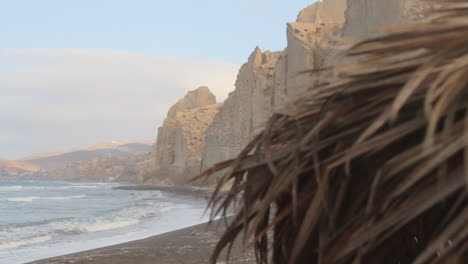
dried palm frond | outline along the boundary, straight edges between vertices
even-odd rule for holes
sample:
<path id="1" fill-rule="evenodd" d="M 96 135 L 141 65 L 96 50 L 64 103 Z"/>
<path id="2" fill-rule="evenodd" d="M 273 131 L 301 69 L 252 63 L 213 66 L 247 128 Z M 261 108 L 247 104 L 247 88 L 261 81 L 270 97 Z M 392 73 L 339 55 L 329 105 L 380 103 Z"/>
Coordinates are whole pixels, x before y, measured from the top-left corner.
<path id="1" fill-rule="evenodd" d="M 215 249 L 212 260 L 214 264 L 221 251 L 239 237 L 248 245 L 254 245 L 260 263 L 309 263 L 468 263 L 468 1 L 460 1 L 454 4 L 444 4 L 437 17 L 422 23 L 404 25 L 383 36 L 358 43 L 347 51 L 349 57 L 364 56 L 363 62 L 337 68 L 339 80 L 312 89 L 290 105 L 289 114 L 275 114 L 264 129 L 243 151 L 236 159 L 222 163 L 204 173 L 201 178 L 223 169 L 229 172 L 220 180 L 217 191 L 229 183 L 233 187 L 226 193 L 214 192 L 210 205 L 213 209 L 213 215 L 225 215 L 229 208 L 239 202 L 239 209 Z"/>

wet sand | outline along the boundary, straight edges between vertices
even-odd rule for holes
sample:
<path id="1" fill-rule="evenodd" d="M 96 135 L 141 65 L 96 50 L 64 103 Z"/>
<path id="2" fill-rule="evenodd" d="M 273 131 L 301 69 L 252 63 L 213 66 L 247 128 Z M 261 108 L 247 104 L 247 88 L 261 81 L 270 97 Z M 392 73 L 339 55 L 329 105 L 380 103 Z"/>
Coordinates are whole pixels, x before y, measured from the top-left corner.
<path id="1" fill-rule="evenodd" d="M 212 251 L 220 235 L 223 226 L 221 222 L 216 222 L 210 225 L 203 224 L 167 233 L 141 240 L 133 241 L 117 245 L 77 253 L 43 260 L 30 262 L 36 264 L 141 264 L 197 264 L 208 263 Z M 236 245 L 233 249 L 231 259 L 229 263 L 238 264 L 246 264 L 255 263 L 255 255 L 250 251 L 244 253 L 240 245 Z M 225 256 L 217 263 L 225 263 Z"/>
<path id="2" fill-rule="evenodd" d="M 216 221 L 211 224 L 203 224 L 158 235 L 145 239 L 133 241 L 125 243 L 57 257 L 31 262 L 35 264 L 174 264 L 197 264 L 208 263 L 212 251 L 221 235 L 224 225 L 221 221 Z M 188 196 L 192 198 L 205 199 L 211 195 L 211 190 L 203 189 L 198 189 L 191 187 L 164 187 L 141 185 L 136 185 L 132 186 L 121 186 L 113 189 L 133 191 L 152 191 L 156 190 L 163 191 L 179 196 Z M 245 252 L 240 245 L 235 245 L 232 251 L 229 263 L 238 264 L 246 264 L 255 263 L 255 257 L 252 251 Z M 217 263 L 224 263 L 226 257 L 223 254 L 222 261 Z"/>

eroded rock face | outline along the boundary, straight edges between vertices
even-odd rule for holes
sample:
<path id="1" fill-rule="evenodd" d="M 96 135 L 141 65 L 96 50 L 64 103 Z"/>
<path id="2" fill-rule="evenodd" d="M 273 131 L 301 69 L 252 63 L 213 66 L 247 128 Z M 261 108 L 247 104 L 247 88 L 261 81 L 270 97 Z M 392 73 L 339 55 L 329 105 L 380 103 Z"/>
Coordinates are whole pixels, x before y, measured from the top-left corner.
<path id="1" fill-rule="evenodd" d="M 188 92 L 185 96 L 169 109 L 168 113 L 168 117 L 176 117 L 177 113 L 185 110 L 209 105 L 216 104 L 216 98 L 214 94 L 210 91 L 208 87 L 203 86 Z"/>
<path id="2" fill-rule="evenodd" d="M 202 164 L 202 158 L 205 147 L 205 142 L 206 130 L 212 122 L 214 117 L 219 110 L 222 104 L 216 104 L 187 110 L 177 113 L 176 118 L 177 122 L 176 127 L 174 154 L 175 158 L 174 163 L 169 167 L 170 171 L 170 176 L 173 182 L 179 184 L 183 184 L 201 172 Z"/>
<path id="3" fill-rule="evenodd" d="M 270 116 L 276 101 L 280 101 L 284 100 L 286 91 L 282 91 L 274 88 L 285 81 L 283 74 L 277 75 L 278 68 L 276 66 L 280 60 L 286 60 L 282 52 L 262 52 L 258 47 L 250 56 L 248 62 L 241 67 L 236 84 L 236 89 L 228 97 L 206 132 L 206 145 L 203 162 L 203 169 L 209 168 L 217 162 L 231 158 L 236 154 L 240 152 L 250 138 L 256 128 L 260 124 Z"/>
<path id="4" fill-rule="evenodd" d="M 299 12 L 299 14 L 297 18 L 297 22 L 304 23 L 318 24 L 325 23 L 335 23 L 344 24 L 346 19 L 344 10 L 346 9 L 348 0 L 325 0 L 327 1 L 320 2 L 310 5 Z"/>
<path id="5" fill-rule="evenodd" d="M 216 97 L 209 91 L 208 87 L 199 87 L 198 89 L 188 92 L 185 97 L 180 100 L 169 109 L 167 117 L 164 122 L 162 127 L 158 128 L 158 135 L 154 150 L 157 157 L 158 163 L 164 166 L 167 164 L 173 164 L 175 159 L 174 153 L 176 125 L 176 113 L 189 109 L 205 106 L 207 105 L 216 104 Z"/>
<path id="6" fill-rule="evenodd" d="M 289 23 L 287 29 L 287 36 L 288 44 L 285 50 L 278 52 L 262 52 L 258 47 L 251 55 L 247 63 L 242 66 L 235 86 L 235 90 L 231 93 L 207 130 L 205 151 L 203 159 L 203 169 L 207 169 L 218 162 L 233 158 L 245 147 L 248 142 L 274 111 L 280 111 L 286 100 L 290 100 L 319 83 L 328 80 L 332 77 L 331 73 L 321 72 L 310 74 L 300 74 L 304 71 L 333 65 L 339 62 L 337 38 L 342 37 L 357 39 L 377 34 L 378 29 L 395 25 L 410 19 L 421 17 L 421 12 L 424 8 L 418 0 L 325 0 L 311 5 L 300 12 L 296 22 Z"/>
<path id="7" fill-rule="evenodd" d="M 216 103 L 216 98 L 207 87 L 201 87 L 193 91 L 190 91 L 184 98 L 180 100 L 168 111 L 168 115 L 162 126 L 158 131 L 157 143 L 154 150 L 157 169 L 153 184 L 163 185 L 186 184 L 193 177 L 200 173 L 202 156 L 205 146 L 205 136 L 206 130 L 213 120 L 221 105 Z"/>

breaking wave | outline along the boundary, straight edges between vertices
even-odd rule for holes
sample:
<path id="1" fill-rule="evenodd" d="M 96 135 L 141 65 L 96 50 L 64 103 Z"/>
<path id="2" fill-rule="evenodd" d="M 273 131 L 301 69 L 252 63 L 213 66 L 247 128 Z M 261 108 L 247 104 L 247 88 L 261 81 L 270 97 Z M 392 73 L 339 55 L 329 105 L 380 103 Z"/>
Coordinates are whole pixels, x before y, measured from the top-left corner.
<path id="1" fill-rule="evenodd" d="M 28 190 L 43 190 L 46 188 L 43 186 L 2 186 L 1 188 L 0 186 L 0 191 L 11 191 Z"/>
<path id="2" fill-rule="evenodd" d="M 81 185 L 78 185 L 74 186 L 68 186 L 56 187 L 52 189 L 64 189 L 62 190 L 71 189 L 95 189 L 99 186 L 84 186 L 86 185 L 80 186 Z"/>
<path id="3" fill-rule="evenodd" d="M 77 185 L 73 186 L 57 186 L 53 187 L 37 186 L 4 186 L 0 187 L 0 191 L 13 191 L 32 190 L 59 190 L 78 189 L 95 189 L 99 186 L 93 185 Z"/>
<path id="4" fill-rule="evenodd" d="M 96 232 L 110 230 L 114 229 L 121 228 L 137 224 L 140 222 L 138 219 L 132 219 L 128 220 L 121 220 L 101 221 L 94 223 L 85 224 L 77 226 L 73 229 L 74 232 L 79 233 Z"/>
<path id="5" fill-rule="evenodd" d="M 79 199 L 84 198 L 87 196 L 85 195 L 75 195 L 77 196 L 73 196 L 55 197 L 36 197 L 32 196 L 28 197 L 15 197 L 3 199 L 4 200 L 11 202 L 25 202 L 30 203 L 34 201 L 35 200 L 62 200 Z"/>
<path id="6" fill-rule="evenodd" d="M 34 260 L 31 256 L 39 256 L 43 259 L 42 250 L 63 254 L 62 250 L 66 248 L 71 252 L 109 245 L 113 243 L 115 237 L 120 237 L 119 243 L 134 239 L 140 239 L 153 234 L 172 230 L 184 225 L 200 223 L 194 212 L 202 213 L 205 207 L 198 204 L 202 201 L 190 201 L 158 191 L 139 192 L 135 191 L 114 191 L 113 187 L 119 184 L 82 182 L 71 183 L 57 182 L 23 182 L 0 182 L 7 185 L 0 186 L 0 263 L 23 263 Z M 16 262 L 10 259 L 18 259 Z"/>
<path id="7" fill-rule="evenodd" d="M 52 240 L 52 236 L 48 235 L 44 235 L 46 236 L 40 236 L 26 239 L 17 241 L 6 242 L 0 243 L 0 250 L 4 250 L 17 248 L 19 247 L 32 245 L 46 242 Z"/>

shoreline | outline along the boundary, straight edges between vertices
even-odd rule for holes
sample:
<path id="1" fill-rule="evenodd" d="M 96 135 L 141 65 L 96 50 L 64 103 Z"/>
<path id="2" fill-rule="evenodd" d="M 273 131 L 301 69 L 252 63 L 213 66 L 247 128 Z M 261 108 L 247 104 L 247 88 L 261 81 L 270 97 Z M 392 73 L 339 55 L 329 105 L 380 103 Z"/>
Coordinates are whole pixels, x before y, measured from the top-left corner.
<path id="1" fill-rule="evenodd" d="M 156 263 L 167 264 L 197 264 L 208 263 L 211 253 L 220 237 L 224 223 L 219 220 L 211 223 L 206 223 L 154 236 L 144 239 L 132 241 L 107 247 L 99 248 L 67 255 L 29 262 L 28 264 L 100 264 L 152 264 Z M 255 263 L 255 254 L 251 251 L 243 252 L 242 246 L 237 242 L 232 250 L 230 263 L 237 264 L 251 264 Z M 225 261 L 225 253 L 220 259 Z"/>
<path id="2" fill-rule="evenodd" d="M 63 198 L 67 201 L 56 201 L 62 205 L 66 202 L 74 203 L 76 209 L 70 219 L 56 220 L 47 216 L 36 230 L 37 221 L 12 230 L 7 236 L 1 238 L 0 263 L 22 263 L 71 254 L 145 239 L 207 222 L 209 218 L 206 212 L 206 200 L 200 198 L 208 193 L 194 188 L 140 186 L 125 182 L 116 183 L 86 182 L 46 182 L 14 181 L 10 183 L 4 183 L 5 187 L 1 199 L 5 200 L 9 197 L 32 197 L 28 205 L 42 197 Z M 99 213 L 87 213 L 87 209 L 82 212 L 80 208 L 97 208 Z M 70 197 L 76 197 L 82 194 L 84 200 L 66 199 Z M 55 213 L 54 203 L 49 208 L 43 207 Z M 29 240 L 40 236 L 41 241 Z M 87 198 L 95 204 L 88 205 Z M 23 206 L 16 201 L 12 205 Z M 13 250 L 4 249 L 5 245 Z M 43 205 L 38 204 L 30 208 Z M 19 235 L 14 237 L 16 231 Z M 92 188 L 86 188 L 89 184 Z M 12 219 L 11 223 L 15 226 Z"/>
<path id="3" fill-rule="evenodd" d="M 104 245 L 73 250 L 66 252 L 56 252 L 59 254 L 49 254 L 46 258 L 42 259 L 39 254 L 38 258 L 31 258 L 25 261 L 34 261 L 26 263 L 49 264 L 87 263 L 94 264 L 107 264 L 114 263 L 118 264 L 131 263 L 139 264 L 154 263 L 187 263 L 192 264 L 207 263 L 212 251 L 219 240 L 221 236 L 224 225 L 224 221 L 217 220 L 210 224 L 204 223 L 161 233 L 145 236 L 136 237 L 131 240 L 110 241 L 109 246 Z M 159 191 L 164 192 L 167 196 L 185 199 L 197 200 L 201 202 L 209 199 L 213 192 L 212 188 L 183 185 L 175 186 L 162 186 L 142 185 L 122 182 L 110 187 L 111 190 L 129 192 Z M 255 263 L 255 255 L 251 252 L 243 255 L 241 246 L 235 246 L 238 248 L 233 250 L 231 263 Z M 225 260 L 225 257 L 220 257 L 221 261 Z M 177 214 L 172 216 L 177 220 Z"/>
<path id="4" fill-rule="evenodd" d="M 191 186 L 186 186 L 182 185 L 176 186 L 165 186 L 143 185 L 123 185 L 112 188 L 114 190 L 142 191 L 161 191 L 174 194 L 175 195 L 184 196 L 188 196 L 194 198 L 198 198 L 209 199 L 214 191 L 209 188 L 199 188 Z"/>

